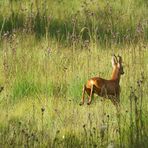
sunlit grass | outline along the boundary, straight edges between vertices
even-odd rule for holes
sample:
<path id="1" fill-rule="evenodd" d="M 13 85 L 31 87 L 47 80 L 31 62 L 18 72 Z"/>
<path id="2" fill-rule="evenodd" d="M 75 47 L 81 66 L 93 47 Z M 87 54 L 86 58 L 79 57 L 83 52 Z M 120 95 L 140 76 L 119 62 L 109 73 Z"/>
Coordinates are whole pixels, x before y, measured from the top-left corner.
<path id="1" fill-rule="evenodd" d="M 28 135 L 35 130 L 40 142 L 44 145 L 50 144 L 46 140 L 46 134 L 50 136 L 51 144 L 60 145 L 63 147 L 67 142 L 67 145 L 76 145 L 76 143 L 84 145 L 88 143 L 89 136 L 91 138 L 90 130 L 96 130 L 96 134 L 100 137 L 97 142 L 97 136 L 91 139 L 90 144 L 103 145 L 107 145 L 113 140 L 119 147 L 119 141 L 120 135 L 125 145 L 130 143 L 128 137 L 130 122 L 130 101 L 129 99 L 131 86 L 136 89 L 136 94 L 139 98 L 140 90 L 138 90 L 137 81 L 141 79 L 141 73 L 143 74 L 144 78 L 142 85 L 139 89 L 142 89 L 143 107 L 142 106 L 144 126 L 147 122 L 145 116 L 148 110 L 146 100 L 147 95 L 146 91 L 147 83 L 147 47 L 135 46 L 130 46 L 122 48 L 119 48 L 115 46 L 110 49 L 104 50 L 99 46 L 91 41 L 86 49 L 79 49 L 79 45 L 73 46 L 73 49 L 51 42 L 52 49 L 46 44 L 51 40 L 43 40 L 36 44 L 35 37 L 26 36 L 21 40 L 17 33 L 13 43 L 4 42 L 1 54 L 1 56 L 6 63 L 7 64 L 1 65 L 1 70 L 7 74 L 2 76 L 1 77 L 1 81 L 5 88 L 5 89 L 1 94 L 1 111 L 2 115 L 0 121 L 2 129 L 7 129 L 7 125 L 12 124 L 19 133 L 17 125 L 20 121 L 22 123 L 24 128 L 29 128 Z M 110 79 L 112 69 L 111 64 L 111 57 L 112 53 L 120 54 L 123 58 L 125 75 L 121 76 L 121 127 L 122 135 L 115 131 L 119 129 L 118 120 L 115 107 L 110 100 L 100 101 L 103 99 L 95 95 L 92 105 L 79 106 L 81 98 L 83 84 L 86 83 L 87 79 L 94 76 L 99 76 L 108 79 Z M 101 141 L 100 132 L 102 125 L 105 130 L 105 134 L 104 141 Z M 15 44 L 15 39 L 19 43 L 15 46 L 16 50 L 14 53 L 13 47 Z M 58 135 L 58 139 L 54 144 L 54 140 L 57 139 L 57 131 L 60 131 Z M 67 141 L 72 137 L 74 138 L 71 142 Z M 84 132 L 88 132 L 86 138 Z M 8 129 L 8 133 L 13 131 Z M 147 126 L 142 127 L 146 130 Z M 85 97 L 87 103 L 87 94 Z M 135 116 L 133 112 L 133 121 Z M 5 136 L 10 138 L 9 134 Z M 43 137 L 44 143 L 41 142 Z M 21 139 L 18 137 L 16 141 Z M 78 141 L 77 137 L 81 137 Z M 4 57 L 4 51 L 6 52 Z M 108 130 L 105 128 L 109 127 Z"/>
<path id="2" fill-rule="evenodd" d="M 64 0 L 56 1 L 28 1 L 18 1 L 20 0 L 10 1 L 0 1 L 0 86 L 4 86 L 4 90 L 0 94 L 0 146 L 5 147 L 17 146 L 36 147 L 104 147 L 110 146 L 121 147 L 147 147 L 148 128 L 147 124 L 148 122 L 147 115 L 148 111 L 147 96 L 148 81 L 147 80 L 148 67 L 147 22 L 147 1 L 142 1 L 128 0 L 117 2 L 113 0 L 109 1 L 98 1 L 94 0 L 90 1 L 79 0 L 69 1 Z M 112 54 L 120 54 L 123 59 L 123 64 L 125 73 L 121 78 L 120 82 L 121 88 L 121 111 L 118 113 L 115 107 L 110 100 L 95 96 L 90 106 L 87 105 L 88 95 L 85 96 L 85 102 L 84 106 L 80 106 L 82 91 L 83 86 L 90 77 L 98 76 L 106 79 L 110 79 L 112 70 L 111 61 Z"/>

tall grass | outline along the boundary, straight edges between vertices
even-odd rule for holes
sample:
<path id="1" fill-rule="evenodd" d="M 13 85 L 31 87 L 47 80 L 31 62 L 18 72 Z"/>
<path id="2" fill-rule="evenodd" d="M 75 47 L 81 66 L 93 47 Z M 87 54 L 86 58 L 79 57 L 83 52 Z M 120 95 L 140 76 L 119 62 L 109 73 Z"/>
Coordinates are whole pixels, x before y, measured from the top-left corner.
<path id="1" fill-rule="evenodd" d="M 3 12 L 0 17 L 1 35 L 5 32 L 8 31 L 12 32 L 13 29 L 22 29 L 26 32 L 35 32 L 37 37 L 45 36 L 49 36 L 56 39 L 60 41 L 68 41 L 65 43 L 70 43 L 74 41 L 79 38 L 83 38 L 85 40 L 97 40 L 101 43 L 106 43 L 110 45 L 112 42 L 117 44 L 133 42 L 135 43 L 143 41 L 147 41 L 148 32 L 147 15 L 148 17 L 147 6 L 147 2 L 143 1 L 137 1 L 133 0 L 129 2 L 127 1 L 121 1 L 117 2 L 113 1 L 98 1 L 94 0 L 90 1 L 77 1 L 69 2 L 65 0 L 61 1 L 55 1 L 55 2 L 43 0 L 41 1 L 34 1 L 18 2 L 20 1 L 12 2 L 2 2 L 1 7 Z"/>
<path id="2" fill-rule="evenodd" d="M 0 37 L 1 35 L 0 46 L 0 85 L 4 86 L 4 90 L 0 94 L 0 147 L 18 147 L 22 146 L 29 147 L 135 147 L 147 147 L 148 130 L 147 123 L 148 123 L 147 116 L 148 109 L 147 100 L 147 75 L 148 71 L 147 62 L 148 57 L 147 34 L 147 1 L 142 0 L 120 1 L 83 1 L 79 1 L 75 0 L 70 2 L 65 0 L 57 1 L 21 1 L 0 1 L 0 11 L 4 11 L 0 15 Z M 123 58 L 125 75 L 121 79 L 121 109 L 118 113 L 110 100 L 106 100 L 102 101 L 102 98 L 95 96 L 91 105 L 78 106 L 81 100 L 82 88 L 87 79 L 94 76 L 99 76 L 108 79 L 110 78 L 112 69 L 110 61 L 112 53 L 120 54 Z"/>
<path id="3" fill-rule="evenodd" d="M 92 42 L 87 43 L 86 51 L 75 44 L 73 47 L 67 47 L 59 43 L 51 42 L 49 51 L 48 41 L 43 40 L 39 41 L 34 37 L 30 35 L 24 35 L 22 41 L 22 37 L 16 33 L 12 43 L 10 37 L 5 38 L 3 42 L 1 56 L 4 63 L 1 67 L 2 71 L 5 73 L 1 78 L 5 88 L 5 91 L 1 92 L 1 109 L 2 115 L 0 120 L 1 126 L 1 135 L 3 138 L 1 144 L 6 146 L 11 145 L 27 145 L 28 147 L 39 146 L 66 147 L 77 147 L 84 146 L 105 147 L 109 145 L 115 145 L 118 147 L 140 147 L 138 146 L 147 147 L 146 137 L 147 139 L 147 121 L 146 117 L 147 111 L 147 105 L 146 101 L 147 95 L 147 59 L 148 53 L 146 48 L 140 45 L 136 46 L 131 45 L 122 49 L 104 50 Z M 121 54 L 124 60 L 125 75 L 121 79 L 121 111 L 120 116 L 116 114 L 116 110 L 109 100 L 102 101 L 96 95 L 91 106 L 84 105 L 82 108 L 78 105 L 81 100 L 82 87 L 88 78 L 95 76 L 100 76 L 109 79 L 111 75 L 111 66 L 110 59 L 113 52 Z M 13 51 L 14 45 L 16 45 L 14 50 Z M 17 46 L 15 43 L 17 40 Z"/>

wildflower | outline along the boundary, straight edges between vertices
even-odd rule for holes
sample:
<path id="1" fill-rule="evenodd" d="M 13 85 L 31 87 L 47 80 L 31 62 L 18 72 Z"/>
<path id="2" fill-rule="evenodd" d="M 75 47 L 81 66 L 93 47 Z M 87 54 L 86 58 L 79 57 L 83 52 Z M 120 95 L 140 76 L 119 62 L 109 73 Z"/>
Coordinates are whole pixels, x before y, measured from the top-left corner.
<path id="1" fill-rule="evenodd" d="M 42 113 L 46 110 L 45 109 L 43 106 L 41 109 Z"/>
<path id="2" fill-rule="evenodd" d="M 101 125 L 100 128 L 100 135 L 103 140 L 105 133 L 105 132 L 107 128 L 107 125 L 103 124 L 105 125 Z"/>
<path id="3" fill-rule="evenodd" d="M 84 128 L 87 126 L 84 124 L 83 127 Z"/>
<path id="4" fill-rule="evenodd" d="M 113 141 L 111 141 L 107 147 L 108 148 L 115 148 L 115 145 Z"/>
<path id="5" fill-rule="evenodd" d="M 49 55 L 51 52 L 51 48 L 48 48 L 47 51 Z"/>
<path id="6" fill-rule="evenodd" d="M 0 92 L 5 88 L 2 86 L 0 86 Z"/>

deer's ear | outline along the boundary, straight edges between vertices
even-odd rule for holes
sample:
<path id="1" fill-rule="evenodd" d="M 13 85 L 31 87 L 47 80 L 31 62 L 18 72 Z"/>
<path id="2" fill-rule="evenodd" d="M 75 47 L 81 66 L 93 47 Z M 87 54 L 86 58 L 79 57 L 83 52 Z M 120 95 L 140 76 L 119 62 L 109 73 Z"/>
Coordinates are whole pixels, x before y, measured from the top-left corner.
<path id="1" fill-rule="evenodd" d="M 118 57 L 118 62 L 117 66 L 120 68 L 122 64 L 122 58 L 119 54 Z"/>
<path id="2" fill-rule="evenodd" d="M 118 61 L 121 65 L 122 61 L 122 57 L 118 55 Z"/>
<path id="3" fill-rule="evenodd" d="M 121 64 L 119 63 L 117 63 L 117 67 L 120 68 L 121 66 Z"/>
<path id="4" fill-rule="evenodd" d="M 112 67 L 113 67 L 117 64 L 115 56 L 112 56 L 111 63 L 112 63 Z"/>

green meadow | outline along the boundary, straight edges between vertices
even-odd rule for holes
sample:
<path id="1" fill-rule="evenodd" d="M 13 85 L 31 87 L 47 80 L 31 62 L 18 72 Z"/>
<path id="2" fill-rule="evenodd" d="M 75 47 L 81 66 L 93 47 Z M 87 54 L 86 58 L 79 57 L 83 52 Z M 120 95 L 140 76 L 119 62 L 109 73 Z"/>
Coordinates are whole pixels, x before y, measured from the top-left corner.
<path id="1" fill-rule="evenodd" d="M 143 148 L 148 148 L 148 106 L 147 102 L 148 94 L 148 0 L 87 0 L 34 0 L 0 0 L 0 113 L 0 147 L 17 147 L 38 148 L 42 147 L 61 148 Z M 125 74 L 121 76 L 120 84 L 121 88 L 120 101 L 120 112 L 118 112 L 110 100 L 95 95 L 91 105 L 87 105 L 88 96 L 85 94 L 85 104 L 80 107 L 83 86 L 90 77 L 98 76 L 107 79 L 111 78 L 112 69 L 111 60 L 113 54 L 122 55 Z"/>

